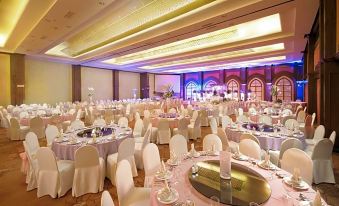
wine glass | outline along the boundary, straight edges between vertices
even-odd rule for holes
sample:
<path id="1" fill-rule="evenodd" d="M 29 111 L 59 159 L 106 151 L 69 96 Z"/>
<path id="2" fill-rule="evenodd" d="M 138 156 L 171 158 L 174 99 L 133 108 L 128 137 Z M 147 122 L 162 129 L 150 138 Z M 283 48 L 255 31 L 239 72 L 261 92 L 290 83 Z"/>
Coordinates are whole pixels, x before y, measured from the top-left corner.
<path id="1" fill-rule="evenodd" d="M 210 204 L 208 205 L 213 206 L 219 206 L 220 204 L 220 199 L 216 196 L 211 196 L 210 199 Z"/>

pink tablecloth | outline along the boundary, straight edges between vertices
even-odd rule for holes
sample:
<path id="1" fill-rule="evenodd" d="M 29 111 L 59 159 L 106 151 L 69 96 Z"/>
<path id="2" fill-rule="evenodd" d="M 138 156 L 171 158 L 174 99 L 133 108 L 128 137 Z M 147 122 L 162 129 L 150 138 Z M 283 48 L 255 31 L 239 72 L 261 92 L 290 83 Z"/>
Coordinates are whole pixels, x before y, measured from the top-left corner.
<path id="1" fill-rule="evenodd" d="M 185 202 L 188 198 L 194 201 L 196 206 L 210 205 L 211 201 L 206 197 L 194 189 L 189 181 L 188 176 L 188 172 L 193 164 L 191 160 L 186 160 L 179 166 L 174 168 L 173 171 L 175 173 L 180 170 L 184 173 L 178 178 L 179 184 L 171 186 L 179 192 L 179 198 L 178 202 Z M 289 205 L 288 200 L 284 197 L 287 193 L 283 185 L 282 179 L 280 179 L 276 176 L 272 176 L 270 171 L 262 169 L 256 166 L 249 166 L 247 162 L 243 162 L 231 159 L 233 160 L 231 161 L 242 165 L 248 167 L 249 170 L 253 170 L 267 180 L 271 188 L 272 193 L 270 199 L 262 205 L 273 206 L 282 206 Z M 160 206 L 164 205 L 158 201 L 156 196 L 157 192 L 162 186 L 157 183 L 153 182 L 151 193 L 151 206 Z M 292 196 L 294 203 L 293 205 L 298 205 L 296 200 L 300 193 L 300 191 L 294 191 L 290 190 L 288 194 Z M 311 188 L 307 191 L 302 193 L 307 197 L 312 200 L 315 196 L 315 191 Z M 199 158 L 195 158 L 194 161 L 202 161 L 206 160 L 219 159 L 219 157 L 201 157 Z M 282 172 L 288 174 L 287 172 L 281 171 Z"/>
<path id="2" fill-rule="evenodd" d="M 272 123 L 274 124 L 278 124 L 278 121 L 279 119 L 281 123 L 282 119 L 282 116 L 270 116 L 272 119 Z M 260 115 L 251 115 L 250 117 L 249 115 L 250 120 L 256 123 L 258 123 L 260 118 Z"/>
<path id="3" fill-rule="evenodd" d="M 258 139 L 260 143 L 260 147 L 265 150 L 280 150 L 281 145 L 284 140 L 288 138 L 289 137 L 283 136 L 278 136 L 274 137 L 270 136 L 256 136 Z M 225 128 L 225 131 L 227 136 L 230 141 L 239 142 L 240 142 L 240 137 L 243 132 L 241 131 L 236 130 L 238 129 Z M 305 149 L 306 145 L 305 139 L 304 137 L 300 137 L 299 139 L 303 144 Z"/>
<path id="4" fill-rule="evenodd" d="M 59 122 L 69 121 L 72 120 L 73 115 L 67 114 L 63 115 L 60 115 L 59 118 Z M 32 118 L 23 118 L 20 120 L 20 124 L 23 126 L 29 126 L 30 124 L 30 119 Z M 42 117 L 43 122 L 45 126 L 49 124 L 50 124 L 51 118 L 52 117 Z"/>

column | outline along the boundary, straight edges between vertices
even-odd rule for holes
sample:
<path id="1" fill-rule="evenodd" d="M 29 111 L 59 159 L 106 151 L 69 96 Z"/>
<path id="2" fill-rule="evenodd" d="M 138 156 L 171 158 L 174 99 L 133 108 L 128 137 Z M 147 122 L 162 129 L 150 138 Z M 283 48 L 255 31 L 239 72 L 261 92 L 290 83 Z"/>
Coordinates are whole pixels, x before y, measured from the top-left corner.
<path id="1" fill-rule="evenodd" d="M 11 91 L 11 104 L 14 105 L 19 105 L 23 104 L 25 96 L 25 56 L 22 54 L 11 54 L 10 57 L 10 71 Z"/>
<path id="2" fill-rule="evenodd" d="M 149 98 L 149 80 L 148 73 L 140 73 L 140 91 L 141 89 L 140 97 L 141 99 L 145 98 Z"/>
<path id="3" fill-rule="evenodd" d="M 117 70 L 112 70 L 112 77 L 113 97 L 114 100 L 119 100 L 119 71 Z"/>
<path id="4" fill-rule="evenodd" d="M 81 65 L 72 65 L 72 102 L 81 101 Z"/>

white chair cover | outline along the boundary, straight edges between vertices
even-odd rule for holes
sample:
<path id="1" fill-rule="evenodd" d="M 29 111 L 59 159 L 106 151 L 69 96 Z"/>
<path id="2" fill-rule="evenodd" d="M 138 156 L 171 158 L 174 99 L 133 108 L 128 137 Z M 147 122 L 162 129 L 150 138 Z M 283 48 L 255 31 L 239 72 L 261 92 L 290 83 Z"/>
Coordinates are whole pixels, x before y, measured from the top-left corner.
<path id="1" fill-rule="evenodd" d="M 94 146 L 87 145 L 83 146 L 76 150 L 75 155 L 75 170 L 73 182 L 72 192 L 72 196 L 77 197 L 89 193 L 96 193 L 103 190 L 103 185 L 105 174 L 104 159 L 100 158 L 97 150 Z"/>
<path id="2" fill-rule="evenodd" d="M 297 122 L 300 123 L 304 123 L 305 121 L 306 114 L 305 111 L 300 111 L 298 114 L 297 118 Z"/>
<path id="3" fill-rule="evenodd" d="M 216 119 L 213 117 L 210 119 L 210 125 L 212 134 L 217 134 L 218 127 Z"/>
<path id="4" fill-rule="evenodd" d="M 307 145 L 312 147 L 314 145 L 321 140 L 324 139 L 325 135 L 325 127 L 322 125 L 320 125 L 315 129 L 313 139 L 306 139 L 306 141 Z"/>
<path id="5" fill-rule="evenodd" d="M 239 115 L 237 118 L 237 122 L 249 122 L 249 120 L 247 116 L 243 115 Z"/>
<path id="6" fill-rule="evenodd" d="M 260 142 L 259 142 L 258 138 L 251 134 L 247 133 L 242 133 L 244 134 L 241 134 L 239 138 L 240 140 L 240 141 L 244 139 L 250 139 L 254 141 L 260 146 Z"/>
<path id="7" fill-rule="evenodd" d="M 176 135 L 175 135 L 170 139 L 169 146 L 170 151 L 174 151 L 177 156 L 180 157 L 182 155 L 187 153 L 188 152 L 187 145 L 187 141 L 185 137 L 182 135 L 178 134 Z"/>
<path id="8" fill-rule="evenodd" d="M 317 143 L 314 148 L 311 158 L 313 162 L 313 180 L 315 184 L 324 183 L 335 183 L 334 172 L 333 174 L 332 156 L 333 146 L 334 146 L 331 140 L 327 139 L 323 139 L 318 142 Z"/>
<path id="9" fill-rule="evenodd" d="M 119 146 L 118 151 L 118 153 L 113 153 L 115 154 L 108 155 L 107 160 L 106 173 L 106 177 L 111 180 L 111 184 L 115 185 L 115 176 L 117 164 L 122 160 L 125 159 L 129 161 L 131 166 L 131 170 L 133 174 L 134 178 L 138 174 L 137 171 L 134 156 L 135 142 L 133 138 L 128 138 L 124 140 L 123 140 Z"/>
<path id="10" fill-rule="evenodd" d="M 222 116 L 221 120 L 222 128 L 225 129 L 228 125 L 232 123 L 232 119 L 228 116 Z"/>
<path id="11" fill-rule="evenodd" d="M 76 120 L 72 122 L 70 126 L 72 129 L 76 130 L 83 129 L 85 126 L 84 122 L 83 122 L 80 120 Z"/>
<path id="12" fill-rule="evenodd" d="M 191 139 L 195 140 L 200 137 L 201 137 L 201 130 L 200 117 L 198 116 L 194 122 L 189 125 L 188 126 L 188 135 L 189 139 Z"/>
<path id="13" fill-rule="evenodd" d="M 154 175 L 158 170 L 159 169 L 161 164 L 160 159 L 159 149 L 158 149 L 157 145 L 153 144 L 154 143 L 151 143 L 147 144 L 143 151 L 143 160 L 145 175 L 144 187 L 151 187 L 153 180 Z"/>
<path id="14" fill-rule="evenodd" d="M 203 150 L 206 151 L 212 151 L 212 148 L 214 144 L 214 148 L 216 152 L 222 151 L 222 143 L 219 137 L 215 134 L 209 134 L 205 136 L 203 140 Z"/>
<path id="15" fill-rule="evenodd" d="M 295 128 L 299 128 L 299 122 L 298 124 L 297 120 L 293 119 L 287 119 L 285 122 L 285 127 L 290 130 L 294 130 Z"/>
<path id="16" fill-rule="evenodd" d="M 28 145 L 25 140 L 24 142 L 23 140 L 23 144 L 27 158 L 29 165 L 26 176 L 27 191 L 30 191 L 37 188 L 37 181 L 38 167 L 36 157 L 36 153 L 34 153 L 34 157 L 32 154 Z"/>
<path id="17" fill-rule="evenodd" d="M 168 113 L 172 113 L 173 114 L 177 113 L 176 109 L 175 108 L 171 108 Z"/>
<path id="18" fill-rule="evenodd" d="M 106 126 L 106 121 L 104 119 L 100 118 L 97 119 L 93 122 L 93 126 L 102 127 Z"/>
<path id="19" fill-rule="evenodd" d="M 128 127 L 128 119 L 125 117 L 120 117 L 118 121 L 118 125 L 121 127 Z"/>
<path id="20" fill-rule="evenodd" d="M 15 118 L 11 118 L 10 121 L 9 138 L 12 140 L 24 140 L 26 135 L 29 131 L 29 127 L 25 126 L 20 126 L 18 120 Z"/>
<path id="21" fill-rule="evenodd" d="M 173 131 L 174 136 L 175 134 L 179 134 L 183 135 L 188 141 L 188 127 L 189 123 L 187 119 L 183 118 L 181 118 L 180 120 L 179 118 L 178 124 L 178 128 L 174 128 Z"/>
<path id="22" fill-rule="evenodd" d="M 209 126 L 208 118 L 208 114 L 206 110 L 201 110 L 200 113 L 200 118 L 201 126 L 207 126 L 205 127 Z"/>
<path id="23" fill-rule="evenodd" d="M 263 115 L 265 116 L 260 116 L 259 121 L 260 122 L 267 125 L 272 125 L 272 118 L 269 116 Z"/>
<path id="24" fill-rule="evenodd" d="M 310 185 L 312 184 L 313 174 L 312 176 L 313 170 L 313 163 L 310 157 L 303 151 L 299 149 L 295 148 L 292 148 L 285 151 L 281 160 L 281 167 L 282 169 L 287 171 L 292 174 L 293 174 L 295 168 L 299 168 L 300 170 L 300 174 L 304 181 L 308 183 Z"/>
<path id="25" fill-rule="evenodd" d="M 38 138 L 43 138 L 44 136 L 45 131 L 45 127 L 43 123 L 43 120 L 38 116 L 33 118 L 30 121 L 30 131 L 35 133 L 36 134 Z"/>
<path id="26" fill-rule="evenodd" d="M 136 121 L 140 119 L 141 119 L 140 116 L 139 112 L 136 112 L 135 115 L 135 119 Z"/>
<path id="27" fill-rule="evenodd" d="M 145 134 L 143 138 L 143 142 L 137 142 L 135 145 L 135 151 L 134 156 L 137 168 L 139 169 L 143 169 L 143 165 L 142 154 L 143 150 L 145 147 L 150 141 L 151 136 L 152 132 L 152 124 L 149 124 L 148 129 L 147 129 Z"/>
<path id="28" fill-rule="evenodd" d="M 150 118 L 150 111 L 148 110 L 144 110 L 144 118 Z"/>
<path id="29" fill-rule="evenodd" d="M 41 147 L 37 152 L 37 160 L 39 169 L 38 173 L 37 188 L 38 186 L 37 194 L 38 198 L 45 195 L 49 195 L 54 198 L 62 196 L 66 194 L 68 190 L 72 188 L 73 179 L 74 173 L 74 162 L 67 160 L 61 160 L 57 162 L 54 154 L 52 150 L 46 147 Z"/>
<path id="30" fill-rule="evenodd" d="M 168 144 L 171 137 L 171 132 L 169 127 L 169 123 L 167 119 L 160 119 L 158 126 L 158 132 L 157 143 L 160 144 Z"/>
<path id="31" fill-rule="evenodd" d="M 126 160 L 122 160 L 122 161 L 118 163 L 116 174 L 116 184 L 117 192 L 119 203 L 120 206 L 147 206 L 151 205 L 150 202 L 150 189 L 146 188 L 138 188 L 134 186 L 134 184 L 130 165 L 128 161 Z"/>
<path id="32" fill-rule="evenodd" d="M 52 144 L 55 138 L 59 135 L 59 131 L 57 127 L 53 125 L 48 125 L 45 131 L 46 138 L 47 142 L 47 146 L 50 147 L 51 147 Z"/>
<path id="33" fill-rule="evenodd" d="M 254 140 L 250 139 L 244 139 L 240 141 L 239 146 L 239 151 L 243 154 L 249 157 L 253 158 L 257 160 L 261 160 L 261 150 L 259 145 Z"/>
<path id="34" fill-rule="evenodd" d="M 101 206 L 114 206 L 114 203 L 109 192 L 106 190 L 102 193 L 101 200 Z"/>
<path id="35" fill-rule="evenodd" d="M 293 138 L 289 138 L 285 140 L 284 140 L 281 145 L 280 151 L 273 151 L 271 150 L 269 151 L 270 155 L 270 159 L 272 163 L 280 167 L 280 160 L 281 160 L 283 155 L 285 151 L 291 148 L 297 148 L 301 150 L 303 149 L 303 147 L 302 143 L 299 139 Z"/>
<path id="36" fill-rule="evenodd" d="M 330 136 L 329 138 L 332 142 L 334 146 L 335 143 L 336 135 L 336 131 L 333 131 Z"/>
<path id="37" fill-rule="evenodd" d="M 144 127 L 143 120 L 142 121 L 139 117 L 139 119 L 137 119 L 134 126 L 133 135 L 135 137 L 140 137 L 142 136 L 142 132 Z"/>

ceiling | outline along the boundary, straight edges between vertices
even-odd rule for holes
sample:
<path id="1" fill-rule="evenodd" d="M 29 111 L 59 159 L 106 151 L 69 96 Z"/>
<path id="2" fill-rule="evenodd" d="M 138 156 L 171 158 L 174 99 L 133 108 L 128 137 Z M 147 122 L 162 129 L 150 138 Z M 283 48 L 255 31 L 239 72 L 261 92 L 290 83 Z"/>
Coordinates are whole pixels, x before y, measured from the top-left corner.
<path id="1" fill-rule="evenodd" d="M 300 61 L 302 57 L 301 51 L 305 48 L 306 41 L 303 36 L 310 31 L 318 9 L 318 0 L 184 0 L 90 0 L 85 2 L 81 0 L 0 0 L 0 52 L 17 53 L 26 54 L 40 59 L 110 69 L 115 69 L 139 72 L 164 73 L 178 73 L 213 70 Z"/>

